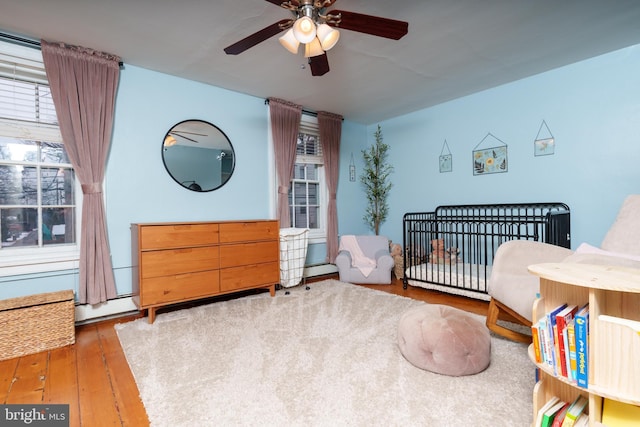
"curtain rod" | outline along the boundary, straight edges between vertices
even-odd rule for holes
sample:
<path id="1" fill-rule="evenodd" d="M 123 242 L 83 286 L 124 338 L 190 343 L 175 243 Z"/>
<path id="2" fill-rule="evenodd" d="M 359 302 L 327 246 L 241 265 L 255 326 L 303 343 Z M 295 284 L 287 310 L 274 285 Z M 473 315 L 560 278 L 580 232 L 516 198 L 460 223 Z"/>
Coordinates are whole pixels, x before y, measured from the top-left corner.
<path id="1" fill-rule="evenodd" d="M 41 48 L 41 44 L 39 41 L 19 36 L 3 32 L 0 32 L 0 39 L 8 42 L 32 48 L 39 49 Z M 124 65 L 122 61 L 120 61 L 118 66 L 122 67 Z"/>
<path id="2" fill-rule="evenodd" d="M 318 113 L 314 111 L 302 108 L 302 114 L 308 115 L 310 116 L 317 117 Z M 267 105 L 269 104 L 269 100 L 268 98 L 264 100 L 265 105 Z M 342 121 L 344 121 L 344 118 L 342 118 Z"/>
<path id="3" fill-rule="evenodd" d="M 317 117 L 317 112 L 309 110 L 303 108 L 302 110 L 302 114 L 308 115 L 310 116 Z M 264 101 L 265 105 L 269 105 L 269 99 L 265 99 Z"/>

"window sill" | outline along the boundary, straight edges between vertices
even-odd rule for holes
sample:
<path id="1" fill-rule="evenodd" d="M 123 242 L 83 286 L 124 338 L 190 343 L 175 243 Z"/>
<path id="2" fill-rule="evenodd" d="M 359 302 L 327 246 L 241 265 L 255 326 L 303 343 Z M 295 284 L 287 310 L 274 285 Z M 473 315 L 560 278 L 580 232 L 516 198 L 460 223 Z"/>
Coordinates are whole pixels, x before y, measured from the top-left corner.
<path id="1" fill-rule="evenodd" d="M 55 271 L 70 270 L 79 268 L 79 255 L 77 250 L 46 254 L 19 257 L 8 257 L 5 259 L 0 259 L 0 277 L 16 276 Z"/>

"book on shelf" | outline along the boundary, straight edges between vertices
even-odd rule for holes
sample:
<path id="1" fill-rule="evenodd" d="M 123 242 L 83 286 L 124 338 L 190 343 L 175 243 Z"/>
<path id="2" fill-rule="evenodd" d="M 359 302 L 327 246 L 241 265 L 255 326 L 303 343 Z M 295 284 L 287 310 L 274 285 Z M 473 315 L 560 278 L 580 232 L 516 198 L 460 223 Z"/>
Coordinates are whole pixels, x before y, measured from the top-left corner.
<path id="1" fill-rule="evenodd" d="M 573 427 L 588 427 L 589 423 L 589 418 L 587 414 L 583 413 L 578 417 L 578 418 L 573 425 Z"/>
<path id="2" fill-rule="evenodd" d="M 560 410 L 555 413 L 552 423 L 551 422 L 550 427 L 561 427 L 565 416 L 567 411 L 570 404 L 569 402 L 565 402 L 563 406 L 560 409 Z"/>
<path id="3" fill-rule="evenodd" d="M 549 349 L 548 331 L 547 326 L 546 318 L 544 315 L 538 322 L 538 328 L 539 342 L 541 354 L 541 364 L 546 364 L 550 356 Z"/>
<path id="4" fill-rule="evenodd" d="M 589 329 L 588 325 L 589 317 L 589 309 L 588 305 L 586 305 L 578 311 L 574 317 L 575 321 L 576 349 L 576 360 L 577 364 L 576 377 L 576 381 L 577 385 L 584 388 L 588 388 L 588 347 Z"/>
<path id="5" fill-rule="evenodd" d="M 577 419 L 583 414 L 588 403 L 588 399 L 583 395 L 579 395 L 571 404 L 567 410 L 561 427 L 573 427 Z"/>
<path id="6" fill-rule="evenodd" d="M 539 323 L 533 323 L 531 327 L 532 337 L 532 342 L 534 350 L 535 361 L 539 364 L 543 362 L 543 357 L 542 357 L 540 341 L 539 328 Z"/>
<path id="7" fill-rule="evenodd" d="M 556 417 L 568 403 L 559 399 L 555 404 L 548 408 L 543 414 L 541 423 L 539 427 L 551 427 Z"/>
<path id="8" fill-rule="evenodd" d="M 546 322 L 547 330 L 548 351 L 547 355 L 548 357 L 547 364 L 552 371 L 557 375 L 557 371 L 556 360 L 557 356 L 556 345 L 557 340 L 556 338 L 557 330 L 556 319 L 556 315 L 568 305 L 565 303 L 555 308 L 546 314 Z"/>
<path id="9" fill-rule="evenodd" d="M 566 329 L 568 324 L 572 321 L 574 316 L 578 309 L 578 305 L 568 305 L 556 315 L 556 332 L 553 337 L 557 340 L 556 346 L 558 353 L 556 360 L 557 374 L 559 374 L 568 379 L 567 360 L 567 348 L 568 344 L 567 339 L 567 333 Z"/>
<path id="10" fill-rule="evenodd" d="M 553 406 L 560 401 L 559 397 L 555 396 L 554 396 L 548 400 L 538 411 L 536 415 L 536 418 L 534 426 L 536 427 L 540 427 L 542 424 L 543 417 L 546 411 L 550 409 Z"/>
<path id="11" fill-rule="evenodd" d="M 640 406 L 637 406 L 614 400 L 605 398 L 603 403 L 602 418 L 602 423 L 608 427 L 627 427 L 638 426 L 640 423 Z"/>
<path id="12" fill-rule="evenodd" d="M 577 363 L 576 352 L 575 329 L 575 319 L 573 319 L 567 327 L 568 356 L 569 360 L 568 378 L 571 382 L 576 383 Z"/>

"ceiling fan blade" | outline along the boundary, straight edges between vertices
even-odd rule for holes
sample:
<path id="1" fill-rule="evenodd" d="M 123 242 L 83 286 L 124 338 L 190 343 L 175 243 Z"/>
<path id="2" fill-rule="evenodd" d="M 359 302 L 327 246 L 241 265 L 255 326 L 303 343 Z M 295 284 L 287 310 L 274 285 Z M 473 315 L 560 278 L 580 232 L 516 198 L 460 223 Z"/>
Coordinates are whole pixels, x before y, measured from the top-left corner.
<path id="1" fill-rule="evenodd" d="M 329 72 L 329 65 L 327 55 L 325 52 L 324 54 L 312 57 L 309 58 L 309 62 L 311 70 L 312 76 L 321 76 Z"/>
<path id="2" fill-rule="evenodd" d="M 180 133 L 173 132 L 169 132 L 169 134 L 178 137 L 180 137 L 187 140 L 195 143 L 199 143 L 200 142 L 196 140 L 180 134 Z"/>
<path id="3" fill-rule="evenodd" d="M 284 7 L 283 4 L 287 3 L 287 1 L 288 0 L 265 0 L 267 1 L 278 6 Z M 288 3 L 289 3 L 294 6 L 297 7 L 299 6 L 299 2 L 296 0 L 289 0 Z"/>
<path id="4" fill-rule="evenodd" d="M 328 20 L 329 25 L 339 28 L 368 34 L 391 39 L 398 40 L 408 33 L 408 22 L 379 17 L 346 11 L 336 10 L 332 10 L 326 14 L 330 17 L 334 17 L 340 14 L 341 18 L 339 23 L 333 24 Z"/>
<path id="5" fill-rule="evenodd" d="M 257 32 L 252 34 L 245 38 L 225 48 L 224 51 L 228 54 L 233 55 L 237 55 L 279 33 L 283 31 L 290 23 L 292 19 L 283 19 Z"/>

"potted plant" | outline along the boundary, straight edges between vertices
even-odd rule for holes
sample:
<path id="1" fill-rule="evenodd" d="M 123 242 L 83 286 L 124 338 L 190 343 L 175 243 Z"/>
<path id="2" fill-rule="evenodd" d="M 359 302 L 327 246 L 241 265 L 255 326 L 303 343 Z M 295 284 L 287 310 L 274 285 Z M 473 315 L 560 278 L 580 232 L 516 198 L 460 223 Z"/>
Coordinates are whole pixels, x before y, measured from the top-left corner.
<path id="1" fill-rule="evenodd" d="M 363 218 L 365 222 L 376 235 L 379 235 L 380 225 L 386 220 L 388 213 L 388 204 L 387 200 L 392 184 L 389 179 L 393 167 L 387 163 L 387 158 L 389 147 L 383 142 L 382 131 L 379 124 L 374 135 L 375 139 L 375 143 L 368 149 L 362 151 L 365 166 L 359 180 L 364 186 L 367 199 L 367 206 L 365 214 Z"/>

